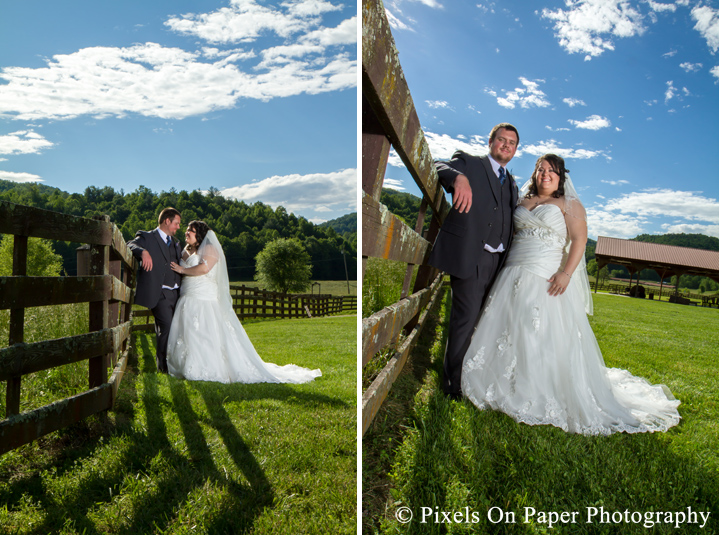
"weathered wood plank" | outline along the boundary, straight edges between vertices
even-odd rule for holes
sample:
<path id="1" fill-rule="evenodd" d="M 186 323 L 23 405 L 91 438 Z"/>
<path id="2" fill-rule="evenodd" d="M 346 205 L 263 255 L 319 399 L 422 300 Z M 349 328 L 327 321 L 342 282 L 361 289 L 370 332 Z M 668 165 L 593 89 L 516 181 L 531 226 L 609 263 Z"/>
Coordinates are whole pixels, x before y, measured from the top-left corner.
<path id="1" fill-rule="evenodd" d="M 446 212 L 443 208 L 444 194 L 438 179 L 428 145 L 423 133 L 411 95 L 400 64 L 397 51 L 383 4 L 380 0 L 362 0 L 362 48 L 363 94 L 367 99 L 393 146 L 435 212 L 441 216 Z"/>
<path id="2" fill-rule="evenodd" d="M 362 365 L 365 366 L 377 352 L 381 350 L 397 337 L 412 318 L 420 312 L 435 294 L 442 281 L 442 277 L 438 276 L 430 287 L 423 289 L 400 301 L 362 320 Z"/>
<path id="3" fill-rule="evenodd" d="M 386 398 L 388 393 L 404 366 L 411 350 L 415 345 L 428 316 L 437 299 L 443 292 L 438 289 L 434 294 L 430 303 L 422 314 L 418 323 L 374 381 L 365 392 L 362 399 L 362 436 L 366 432 Z"/>
<path id="4" fill-rule="evenodd" d="M 115 327 L 79 335 L 27 344 L 19 343 L 0 350 L 0 381 L 6 380 L 11 377 L 24 375 L 88 359 L 95 356 L 113 352 L 119 353 L 123 343 L 130 335 L 132 323 L 126 322 Z"/>
<path id="5" fill-rule="evenodd" d="M 0 277 L 0 309 L 15 308 L 19 306 L 30 308 L 31 307 L 108 300 L 116 300 L 128 303 L 133 290 L 110 275 L 100 275 L 98 276 L 64 277 Z"/>
<path id="6" fill-rule="evenodd" d="M 112 243 L 112 229 L 110 223 L 95 220 L 16 204 L 5 201 L 0 201 L 0 233 L 93 244 L 108 245 Z"/>
<path id="7" fill-rule="evenodd" d="M 111 255 L 113 259 L 117 258 L 123 261 L 125 265 L 137 271 L 139 264 L 128 247 L 119 228 L 113 222 L 112 227 L 112 232 Z"/>
<path id="8" fill-rule="evenodd" d="M 362 255 L 401 261 L 412 264 L 422 264 L 427 250 L 430 244 L 412 229 L 390 212 L 385 207 L 363 192 L 362 219 Z"/>
<path id="9" fill-rule="evenodd" d="M 110 408 L 112 400 L 112 386 L 106 383 L 98 387 L 78 395 L 55 402 L 35 410 L 10 417 L 0 423 L 0 454 L 4 453 L 43 436 L 77 422 L 91 415 Z"/>

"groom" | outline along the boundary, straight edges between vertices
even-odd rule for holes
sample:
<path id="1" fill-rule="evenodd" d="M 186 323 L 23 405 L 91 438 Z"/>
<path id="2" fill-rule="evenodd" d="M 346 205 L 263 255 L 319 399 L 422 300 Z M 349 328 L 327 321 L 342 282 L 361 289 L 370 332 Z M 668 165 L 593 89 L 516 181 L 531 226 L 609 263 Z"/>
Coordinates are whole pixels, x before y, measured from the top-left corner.
<path id="1" fill-rule="evenodd" d="M 179 230 L 181 219 L 180 212 L 173 208 L 169 207 L 162 210 L 158 219 L 159 226 L 153 231 L 138 231 L 135 238 L 127 245 L 141 264 L 138 276 L 135 303 L 150 308 L 154 316 L 157 341 L 156 361 L 158 370 L 163 373 L 167 373 L 167 349 L 169 332 L 181 282 L 181 275 L 170 269 L 170 262 L 180 263 L 182 253 L 179 241 L 172 236 Z"/>
<path id="2" fill-rule="evenodd" d="M 452 299 L 448 338 L 444 361 L 444 373 L 442 385 L 445 394 L 453 399 L 461 399 L 461 378 L 462 364 L 489 288 L 503 261 L 513 235 L 512 214 L 518 198 L 518 190 L 514 180 L 505 168 L 516 152 L 519 141 L 518 129 L 508 123 L 501 123 L 493 128 L 489 137 L 489 154 L 480 158 L 457 150 L 451 161 L 435 161 L 439 179 L 446 191 L 452 194 L 453 207 L 442 225 L 427 263 L 451 275 Z"/>

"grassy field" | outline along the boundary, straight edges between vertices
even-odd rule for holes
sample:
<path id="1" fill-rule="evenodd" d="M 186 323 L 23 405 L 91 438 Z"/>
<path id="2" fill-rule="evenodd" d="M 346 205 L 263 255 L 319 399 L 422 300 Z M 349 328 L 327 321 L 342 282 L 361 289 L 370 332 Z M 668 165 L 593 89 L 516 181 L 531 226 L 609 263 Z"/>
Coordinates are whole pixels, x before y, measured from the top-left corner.
<path id="1" fill-rule="evenodd" d="M 719 362 L 716 357 L 719 344 L 719 311 L 608 295 L 595 295 L 595 315 L 590 319 L 608 366 L 624 367 L 652 382 L 667 384 L 680 401 L 681 424 L 665 433 L 588 437 L 569 434 L 551 426 L 525 426 L 498 412 L 477 410 L 469 401 L 450 402 L 441 394 L 439 383 L 449 305 L 446 296 L 433 315 L 415 353 L 363 441 L 363 532 L 368 533 L 520 533 L 524 534 L 705 533 L 719 533 Z M 706 525 L 685 523 L 675 530 L 676 517 L 658 519 L 655 512 L 687 513 L 688 509 L 711 514 Z M 576 524 L 557 522 L 550 528 L 550 513 L 575 513 Z M 602 524 L 600 516 L 587 523 L 592 507 L 610 514 Z M 395 515 L 406 515 L 410 509 L 415 518 L 404 524 Z M 525 508 L 533 508 L 537 513 L 525 523 Z M 456 518 L 442 516 L 442 512 L 460 512 Z M 514 523 L 503 512 L 515 513 Z"/>
<path id="2" fill-rule="evenodd" d="M 98 417 L 50 435 L 0 457 L 0 534 L 83 534 L 296 533 L 355 533 L 356 521 L 356 316 L 303 320 L 282 320 L 246 325 L 246 329 L 261 356 L 268 362 L 291 363 L 322 369 L 323 377 L 305 385 L 245 384 L 230 385 L 184 381 L 156 373 L 154 361 L 154 335 L 135 335 L 137 353 L 122 382 L 116 408 L 104 421 Z"/>

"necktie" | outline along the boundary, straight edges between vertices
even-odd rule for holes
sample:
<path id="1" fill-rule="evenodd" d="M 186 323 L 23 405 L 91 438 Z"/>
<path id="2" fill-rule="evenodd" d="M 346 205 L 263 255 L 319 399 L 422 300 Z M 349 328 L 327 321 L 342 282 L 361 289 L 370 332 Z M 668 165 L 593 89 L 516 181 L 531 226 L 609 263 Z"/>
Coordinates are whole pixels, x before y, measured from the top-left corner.
<path id="1" fill-rule="evenodd" d="M 500 185 L 503 185 L 504 181 L 505 181 L 506 177 L 505 169 L 502 167 L 500 167 L 499 170 L 499 175 Z"/>
<path id="2" fill-rule="evenodd" d="M 166 240 L 168 247 L 171 245 L 171 237 L 168 235 Z"/>

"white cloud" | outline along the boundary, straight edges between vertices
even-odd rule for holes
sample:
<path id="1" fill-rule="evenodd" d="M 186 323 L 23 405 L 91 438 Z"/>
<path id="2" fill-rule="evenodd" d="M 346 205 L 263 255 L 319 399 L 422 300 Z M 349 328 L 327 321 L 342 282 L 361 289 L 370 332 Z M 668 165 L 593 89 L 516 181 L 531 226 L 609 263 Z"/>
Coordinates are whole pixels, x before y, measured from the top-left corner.
<path id="1" fill-rule="evenodd" d="M 391 12 L 385 6 L 385 11 L 390 27 L 394 30 L 405 30 L 414 32 L 415 30 L 410 26 L 401 20 Z"/>
<path id="2" fill-rule="evenodd" d="M 646 0 L 652 10 L 656 12 L 676 12 L 676 4 L 667 4 L 656 2 L 652 0 Z"/>
<path id="3" fill-rule="evenodd" d="M 569 98 L 564 98 L 563 101 L 565 103 L 571 107 L 573 107 L 577 105 L 586 106 L 586 104 L 583 100 L 579 99 Z"/>
<path id="4" fill-rule="evenodd" d="M 518 150 L 518 155 L 520 156 L 527 153 L 537 157 L 549 153 L 555 154 L 565 159 L 589 159 L 601 156 L 608 157 L 603 151 L 596 151 L 579 148 L 580 149 L 562 147 L 557 141 L 551 139 L 546 141 L 542 141 L 529 145 L 522 145 L 521 150 Z"/>
<path id="5" fill-rule="evenodd" d="M 611 125 L 610 121 L 606 118 L 598 115 L 590 115 L 586 120 L 582 121 L 568 120 L 569 123 L 575 126 L 575 128 L 593 130 L 598 130 L 609 127 Z"/>
<path id="6" fill-rule="evenodd" d="M 226 197 L 244 201 L 249 203 L 259 201 L 274 207 L 283 206 L 289 211 L 296 213 L 304 213 L 316 211 L 318 206 L 325 207 L 333 210 L 347 212 L 356 210 L 357 169 L 345 169 L 336 172 L 326 173 L 318 173 L 303 175 L 295 174 L 283 176 L 274 176 L 255 182 L 221 190 L 220 194 Z"/>
<path id="7" fill-rule="evenodd" d="M 711 49 L 712 53 L 716 53 L 719 48 L 719 10 L 715 10 L 708 6 L 695 6 L 691 12 L 692 18 L 697 21 L 694 27 L 702 36 L 707 42 L 708 47 Z"/>
<path id="8" fill-rule="evenodd" d="M 42 182 L 44 181 L 40 176 L 28 173 L 23 172 L 17 173 L 19 172 L 1 171 L 0 169 L 0 179 L 5 180 L 23 183 L 32 182 Z"/>
<path id="9" fill-rule="evenodd" d="M 609 181 L 605 180 L 601 180 L 601 182 L 607 184 L 615 186 L 618 185 L 622 185 L 629 184 L 629 182 L 625 180 Z"/>
<path id="10" fill-rule="evenodd" d="M 695 224 L 680 223 L 676 224 L 663 224 L 661 227 L 665 233 L 697 233 L 715 237 L 719 237 L 719 225 L 709 225 Z"/>
<path id="11" fill-rule="evenodd" d="M 662 55 L 664 56 L 662 57 L 672 57 L 676 55 L 677 54 L 677 50 L 674 49 Z"/>
<path id="12" fill-rule="evenodd" d="M 719 203 L 716 199 L 702 196 L 700 193 L 688 191 L 678 191 L 666 189 L 651 189 L 624 195 L 617 199 L 612 199 L 605 205 L 605 209 L 625 213 L 632 213 L 646 217 L 675 217 L 693 221 L 703 221 L 719 225 Z"/>
<path id="13" fill-rule="evenodd" d="M 165 22 L 166 26 L 178 33 L 195 36 L 211 43 L 233 43 L 255 41 L 262 33 L 271 32 L 285 38 L 302 31 L 319 22 L 319 15 L 324 13 L 341 9 L 341 7 L 321 0 L 302 0 L 292 3 L 284 3 L 285 11 L 281 11 L 259 5 L 253 0 L 232 0 L 230 7 L 225 7 L 211 13 L 187 14 L 176 17 L 172 17 Z"/>
<path id="14" fill-rule="evenodd" d="M 435 8 L 436 9 L 441 8 L 445 7 L 444 6 L 435 0 L 412 0 L 421 3 L 431 8 Z"/>
<path id="15" fill-rule="evenodd" d="M 624 38 L 642 34 L 645 29 L 642 24 L 642 15 L 625 0 L 587 0 L 583 2 L 567 0 L 566 4 L 570 9 L 551 11 L 546 8 L 542 10 L 542 17 L 555 21 L 554 29 L 559 39 L 560 45 L 569 53 L 582 53 L 587 54 L 586 59 L 600 55 L 606 50 L 615 50 L 611 37 Z"/>
<path id="16" fill-rule="evenodd" d="M 588 233 L 590 237 L 604 236 L 608 237 L 625 238 L 632 238 L 644 232 L 644 228 L 645 220 L 635 216 L 603 210 L 601 206 L 597 208 L 587 208 L 587 219 Z"/>
<path id="17" fill-rule="evenodd" d="M 674 96 L 676 91 L 676 89 L 673 85 L 673 81 L 667 81 L 666 86 L 667 84 L 667 89 L 665 93 L 665 104 L 669 102 Z"/>
<path id="18" fill-rule="evenodd" d="M 453 110 L 453 109 L 449 104 L 448 102 L 444 101 L 432 101 L 426 100 L 428 101 L 425 101 L 431 109 L 441 109 L 439 108 Z"/>
<path id="19" fill-rule="evenodd" d="M 401 191 L 404 191 L 405 189 L 401 180 L 393 179 L 385 177 L 383 183 L 383 187 L 390 189 Z"/>
<path id="20" fill-rule="evenodd" d="M 717 81 L 719 81 L 719 66 L 716 66 L 711 69 L 710 68 L 710 72 L 716 79 L 717 77 Z"/>
<path id="21" fill-rule="evenodd" d="M 261 34 L 273 33 L 281 39 L 281 45 L 248 51 L 241 49 L 222 50 L 214 47 L 202 46 L 195 52 L 148 42 L 123 48 L 91 47 L 52 57 L 42 68 L 5 67 L 0 73 L 0 110 L 0 116 L 24 120 L 45 119 L 68 119 L 82 115 L 122 117 L 131 114 L 172 119 L 178 119 L 233 107 L 242 99 L 267 100 L 301 94 L 316 94 L 356 87 L 357 60 L 351 58 L 356 50 L 356 16 L 346 19 L 333 28 L 322 28 L 320 14 L 340 8 L 322 0 L 304 0 L 282 4 L 283 11 L 262 7 L 251 0 L 234 0 L 230 7 L 208 14 L 192 14 L 168 20 L 167 25 L 174 30 L 199 37 L 213 43 L 231 43 L 254 40 Z M 255 58 L 260 61 L 244 65 Z"/>
<path id="22" fill-rule="evenodd" d="M 539 89 L 539 83 L 545 83 L 541 79 L 532 81 L 522 77 L 518 78 L 524 87 L 515 88 L 514 91 L 507 92 L 505 97 L 501 97 L 497 98 L 498 104 L 503 107 L 513 109 L 518 104 L 525 109 L 533 106 L 538 107 L 546 107 L 550 105 L 545 93 Z"/>
<path id="23" fill-rule="evenodd" d="M 469 140 L 463 135 L 459 135 L 455 138 L 445 134 L 438 134 L 431 132 L 425 130 L 424 135 L 430 150 L 433 159 L 449 159 L 457 150 L 461 150 L 470 154 L 480 156 L 487 154 L 488 152 L 487 138 L 477 135 L 472 135 Z M 389 153 L 388 164 L 397 167 L 404 167 L 404 163 L 393 148 Z"/>
<path id="24" fill-rule="evenodd" d="M 547 125 L 546 124 L 545 128 L 551 131 L 555 132 L 566 131 L 570 131 L 571 129 L 564 127 L 552 128 L 551 126 Z"/>
<path id="25" fill-rule="evenodd" d="M 687 72 L 696 72 L 702 68 L 702 63 L 696 63 L 684 62 L 680 64 L 680 67 L 686 71 Z"/>
<path id="26" fill-rule="evenodd" d="M 21 154 L 36 154 L 45 149 L 53 146 L 54 144 L 35 132 L 31 130 L 29 131 L 19 131 L 4 135 L 0 135 L 0 154 L 12 155 Z"/>

